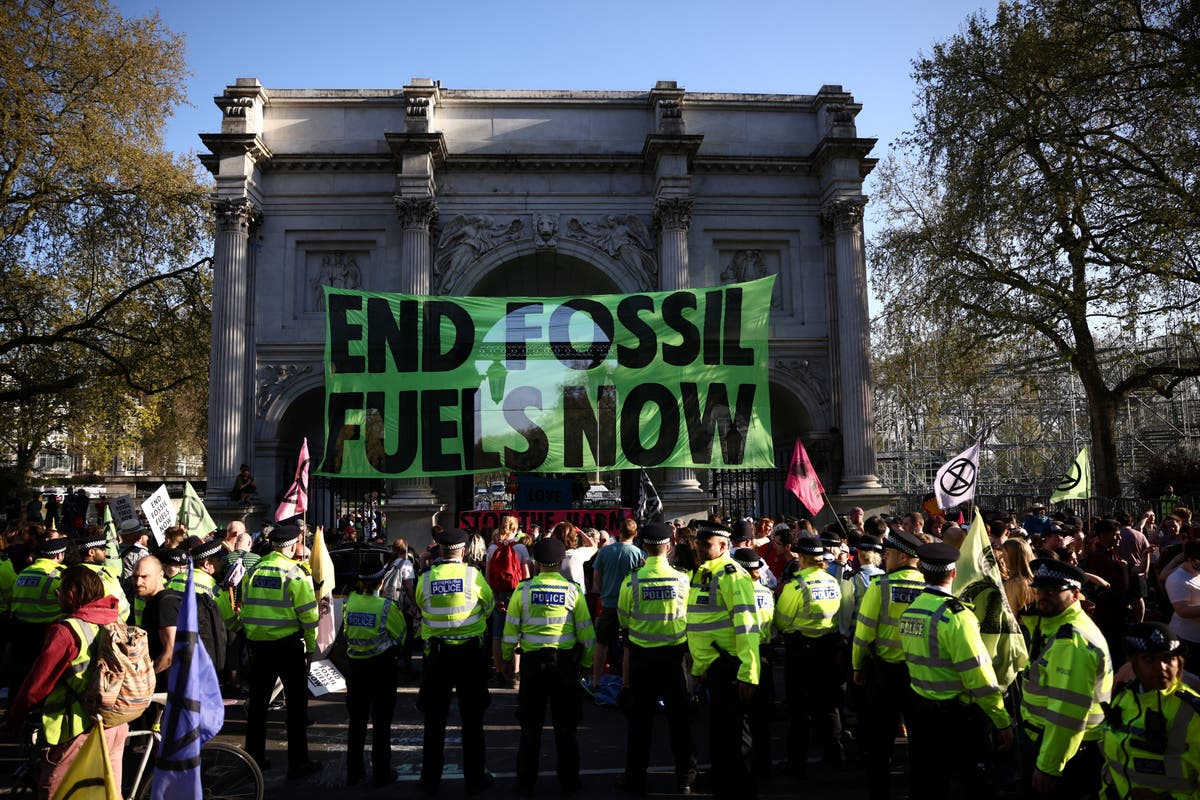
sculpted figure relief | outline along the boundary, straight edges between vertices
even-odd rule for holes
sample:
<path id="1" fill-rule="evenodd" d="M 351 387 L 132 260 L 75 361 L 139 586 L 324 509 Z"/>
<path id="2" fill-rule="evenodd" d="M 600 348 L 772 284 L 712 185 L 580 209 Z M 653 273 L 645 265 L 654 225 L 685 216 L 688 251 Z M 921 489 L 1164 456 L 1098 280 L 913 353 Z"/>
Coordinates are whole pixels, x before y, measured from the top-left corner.
<path id="1" fill-rule="evenodd" d="M 334 288 L 358 290 L 361 286 L 361 279 L 360 270 L 353 255 L 339 250 L 324 254 L 321 266 L 313 284 L 313 303 L 312 308 L 317 311 L 324 310 L 324 295 L 322 287 L 327 285 Z"/>
<path id="2" fill-rule="evenodd" d="M 636 215 L 605 215 L 595 222 L 574 218 L 568 221 L 568 234 L 573 238 L 594 245 L 610 256 L 620 261 L 636 274 L 654 275 L 657 271 L 657 264 L 653 255 L 654 239 L 645 224 Z"/>
<path id="3" fill-rule="evenodd" d="M 737 250 L 730 262 L 719 277 L 722 284 L 740 283 L 765 277 L 771 272 L 763 252 L 757 249 Z M 777 279 L 772 295 L 771 308 L 782 308 L 781 287 Z"/>
<path id="4" fill-rule="evenodd" d="M 542 249 L 552 249 L 557 246 L 558 234 L 558 217 L 545 213 L 538 213 L 533 216 L 534 240 L 535 247 Z"/>
<path id="5" fill-rule="evenodd" d="M 437 277 L 455 274 L 467 266 L 484 253 L 500 245 L 521 238 L 525 223 L 519 217 L 507 222 L 497 222 L 491 216 L 473 214 L 456 216 L 444 228 L 438 243 L 434 269 Z"/>

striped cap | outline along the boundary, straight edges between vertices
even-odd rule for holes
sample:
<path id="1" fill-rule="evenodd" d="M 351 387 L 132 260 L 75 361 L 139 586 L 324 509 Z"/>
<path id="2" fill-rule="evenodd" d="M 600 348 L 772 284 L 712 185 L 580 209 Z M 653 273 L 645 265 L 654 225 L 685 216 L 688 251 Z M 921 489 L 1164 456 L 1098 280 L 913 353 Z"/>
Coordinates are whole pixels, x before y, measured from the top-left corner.
<path id="1" fill-rule="evenodd" d="M 911 534 L 904 531 L 889 530 L 883 541 L 883 547 L 895 549 L 912 559 L 918 557 L 917 549 L 923 545 L 920 539 Z"/>
<path id="2" fill-rule="evenodd" d="M 192 547 L 190 553 L 193 562 L 198 562 L 204 559 L 217 555 L 223 551 L 223 546 L 221 541 L 217 540 L 210 540 L 212 541 L 202 542 Z"/>
<path id="3" fill-rule="evenodd" d="M 1086 579 L 1085 573 L 1073 565 L 1054 559 L 1047 558 L 1034 560 L 1031 564 L 1033 575 L 1032 585 L 1036 588 L 1055 590 L 1072 589 L 1081 589 Z"/>

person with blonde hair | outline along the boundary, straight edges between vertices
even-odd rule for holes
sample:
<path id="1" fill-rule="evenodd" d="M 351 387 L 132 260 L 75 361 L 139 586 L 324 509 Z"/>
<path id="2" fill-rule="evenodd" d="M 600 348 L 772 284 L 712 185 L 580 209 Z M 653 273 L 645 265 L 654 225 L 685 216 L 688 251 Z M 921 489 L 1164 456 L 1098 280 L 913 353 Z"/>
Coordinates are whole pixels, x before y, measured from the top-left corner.
<path id="1" fill-rule="evenodd" d="M 1032 585 L 1033 575 L 1031 564 L 1034 558 L 1033 550 L 1027 542 L 1019 538 L 1007 538 L 999 549 L 1001 567 L 1004 574 L 1003 588 L 1010 607 L 1024 628 L 1027 641 L 1032 632 L 1030 626 L 1036 614 L 1036 593 Z"/>

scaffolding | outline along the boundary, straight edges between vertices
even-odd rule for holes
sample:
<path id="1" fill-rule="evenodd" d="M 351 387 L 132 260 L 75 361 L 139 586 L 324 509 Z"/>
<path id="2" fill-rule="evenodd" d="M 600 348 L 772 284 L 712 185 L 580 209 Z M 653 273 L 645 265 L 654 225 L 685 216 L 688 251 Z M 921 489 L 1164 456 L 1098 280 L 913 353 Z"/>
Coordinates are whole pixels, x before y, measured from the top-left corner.
<path id="1" fill-rule="evenodd" d="M 930 402 L 900 394 L 903 388 L 875 386 L 878 473 L 882 484 L 892 491 L 909 494 L 931 491 L 936 472 L 948 459 L 977 440 L 982 442 L 978 493 L 989 495 L 1019 495 L 1048 496 L 1082 447 L 1090 445 L 1088 409 L 1080 381 L 1058 357 L 1029 351 L 1016 354 L 1009 363 L 987 365 L 975 389 L 952 395 L 940 393 Z M 1200 377 L 1180 381 L 1168 395 L 1154 391 L 1142 391 L 1129 395 L 1116 422 L 1122 486 L 1129 488 L 1144 471 L 1149 459 L 1181 446 L 1200 447 Z M 1110 378 L 1120 378 L 1133 364 L 1189 361 L 1191 343 L 1172 336 L 1161 336 L 1130 348 L 1106 350 Z M 912 370 L 909 386 L 939 386 L 938 374 L 920 374 Z"/>

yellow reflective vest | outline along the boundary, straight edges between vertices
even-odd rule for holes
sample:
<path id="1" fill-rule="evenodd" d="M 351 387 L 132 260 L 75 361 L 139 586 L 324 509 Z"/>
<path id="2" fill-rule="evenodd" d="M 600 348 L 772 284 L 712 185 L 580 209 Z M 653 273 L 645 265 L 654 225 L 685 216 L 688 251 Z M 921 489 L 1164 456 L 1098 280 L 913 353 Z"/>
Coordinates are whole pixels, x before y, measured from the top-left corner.
<path id="1" fill-rule="evenodd" d="M 687 614 L 689 583 L 687 575 L 673 568 L 664 556 L 648 556 L 644 565 L 627 576 L 621 587 L 617 608 L 619 626 L 628 630 L 628 641 L 640 647 L 649 648 L 683 644 L 686 640 Z"/>
<path id="2" fill-rule="evenodd" d="M 416 581 L 415 600 L 421 616 L 421 636 L 427 647 L 435 637 L 450 643 L 483 637 L 486 632 L 489 617 L 494 607 L 494 595 L 481 571 L 460 561 L 448 561 L 435 564 Z"/>
<path id="3" fill-rule="evenodd" d="M 364 594 L 356 592 L 349 595 L 343 606 L 343 631 L 346 637 L 348 658 L 365 659 L 380 655 L 405 641 L 406 632 L 404 618 L 397 603 L 389 598 L 384 598 L 376 594 Z"/>
<path id="4" fill-rule="evenodd" d="M 836 631 L 837 617 L 841 604 L 841 592 L 838 580 L 820 567 L 809 567 L 800 571 L 784 588 L 776 605 L 774 620 L 775 627 L 785 634 L 799 633 L 812 639 Z"/>
<path id="5" fill-rule="evenodd" d="M 123 588 L 120 583 L 119 576 L 120 565 L 118 561 L 115 573 L 106 563 L 98 564 L 84 561 L 85 566 L 100 577 L 104 587 L 106 595 L 115 597 L 118 602 L 118 619 L 124 621 L 129 617 L 130 607 Z"/>
<path id="6" fill-rule="evenodd" d="M 11 613 L 14 619 L 22 622 L 47 624 L 59 618 L 61 611 L 58 598 L 58 590 L 64 566 L 59 562 L 51 559 L 38 558 L 28 567 L 19 573 L 13 588 Z"/>
<path id="7" fill-rule="evenodd" d="M 911 684 L 916 694 L 932 700 L 955 700 L 979 705 L 997 729 L 1010 727 L 1011 719 L 1004 707 L 1002 693 L 980 634 L 978 621 L 968 607 L 951 595 L 933 587 L 926 587 L 901 615 L 899 625 L 901 644 L 908 666 Z"/>
<path id="8" fill-rule="evenodd" d="M 1103 751 L 1105 760 L 1104 783 L 1121 798 L 1129 797 L 1133 790 L 1140 789 L 1163 793 L 1176 800 L 1200 798 L 1200 696 L 1178 680 L 1163 691 L 1141 692 L 1137 681 L 1123 685 L 1114 693 L 1103 731 Z M 1101 797 L 1109 797 L 1105 790 L 1101 792 Z"/>
<path id="9" fill-rule="evenodd" d="M 1103 710 L 1100 704 L 1109 701 L 1113 679 L 1112 665 L 1106 643 L 1099 629 L 1076 602 L 1059 615 L 1041 620 L 1040 633 L 1045 645 L 1028 666 L 1023 688 L 1021 715 L 1025 724 L 1042 732 L 1036 768 L 1047 775 L 1058 776 L 1069 759 L 1074 756 L 1081 742 L 1099 740 L 1102 735 Z"/>
<path id="10" fill-rule="evenodd" d="M 907 566 L 878 577 L 871 582 L 867 589 L 858 612 L 852 648 L 852 666 L 855 671 L 864 669 L 871 653 L 885 661 L 897 663 L 905 660 L 898 629 L 900 616 L 924 589 L 925 582 L 919 571 Z"/>
<path id="11" fill-rule="evenodd" d="M 760 633 L 760 646 L 769 644 L 772 638 L 774 612 L 775 608 L 775 600 L 773 591 L 762 583 L 754 581 L 754 594 L 756 606 L 756 615 Z"/>
<path id="12" fill-rule="evenodd" d="M 591 666 L 596 642 L 593 628 L 584 597 L 575 583 L 557 572 L 543 572 L 530 580 L 520 583 L 508 605 L 501 647 L 502 656 L 505 661 L 511 660 L 519 643 L 525 654 L 548 648 L 570 650 L 578 644 L 584 649 L 579 665 L 587 669 Z"/>
<path id="13" fill-rule="evenodd" d="M 240 629 L 241 624 L 233 604 L 231 592 L 218 586 L 212 575 L 200 569 L 193 569 L 194 585 L 197 596 L 208 596 L 213 600 L 217 607 L 227 630 L 232 633 Z M 186 589 L 187 581 L 187 571 L 171 576 L 164 584 L 165 589 L 175 591 L 182 595 Z"/>
<path id="14" fill-rule="evenodd" d="M 311 579 L 298 562 L 277 551 L 273 551 L 259 561 L 243 581 L 243 603 L 241 617 L 248 641 L 276 641 L 298 633 L 303 635 L 307 653 L 315 652 L 318 612 Z"/>
<path id="15" fill-rule="evenodd" d="M 0 618 L 8 616 L 11 609 L 13 589 L 15 585 L 17 577 L 14 566 L 6 554 L 0 554 Z"/>
<path id="16" fill-rule="evenodd" d="M 95 721 L 83 709 L 82 701 L 89 682 L 88 672 L 95 652 L 99 625 L 69 616 L 62 622 L 71 629 L 79 643 L 79 650 L 44 702 L 42 713 L 43 729 L 47 743 L 52 746 L 68 741 L 91 728 Z"/>
<path id="17" fill-rule="evenodd" d="M 760 666 L 759 648 L 760 636 L 753 582 L 748 572 L 727 554 L 701 564 L 693 573 L 690 585 L 687 622 L 687 636 L 693 676 L 705 675 L 714 661 L 723 653 L 736 657 L 740 663 L 737 680 L 749 684 L 758 685 Z"/>

